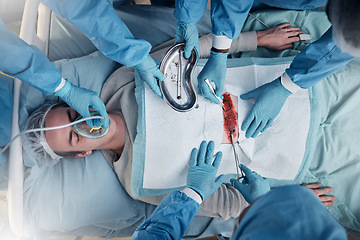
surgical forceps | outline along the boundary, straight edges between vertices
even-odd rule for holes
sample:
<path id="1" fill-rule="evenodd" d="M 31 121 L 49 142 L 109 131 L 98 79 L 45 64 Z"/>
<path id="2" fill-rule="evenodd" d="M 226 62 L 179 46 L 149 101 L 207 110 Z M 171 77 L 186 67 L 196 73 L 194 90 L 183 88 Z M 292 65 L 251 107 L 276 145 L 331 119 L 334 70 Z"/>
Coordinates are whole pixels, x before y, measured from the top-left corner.
<path id="1" fill-rule="evenodd" d="M 232 143 L 233 148 L 235 157 L 235 161 L 237 173 L 237 179 L 234 180 L 238 181 L 243 178 L 246 183 L 247 183 L 247 180 L 245 175 L 242 169 L 241 169 L 239 157 L 235 147 L 235 140 L 233 136 L 234 131 L 230 131 L 230 132 Z M 240 175 L 241 172 L 241 177 Z M 240 168 L 240 172 L 239 170 Z"/>

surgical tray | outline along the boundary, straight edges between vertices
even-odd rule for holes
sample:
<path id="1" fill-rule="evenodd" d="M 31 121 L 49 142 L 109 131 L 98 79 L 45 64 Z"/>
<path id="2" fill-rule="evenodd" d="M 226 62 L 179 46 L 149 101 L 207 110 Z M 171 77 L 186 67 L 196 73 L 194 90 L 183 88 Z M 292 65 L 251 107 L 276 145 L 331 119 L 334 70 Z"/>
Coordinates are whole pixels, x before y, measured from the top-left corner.
<path id="1" fill-rule="evenodd" d="M 185 43 L 181 43 L 175 45 L 169 49 L 162 60 L 160 64 L 160 70 L 164 73 L 165 77 L 165 81 L 160 81 L 160 87 L 165 101 L 175 110 L 180 112 L 184 112 L 189 111 L 196 105 L 197 97 L 193 86 L 191 82 L 191 77 L 192 71 L 195 66 L 198 59 L 198 55 L 197 51 L 193 48 L 191 55 L 188 60 L 183 57 Z"/>

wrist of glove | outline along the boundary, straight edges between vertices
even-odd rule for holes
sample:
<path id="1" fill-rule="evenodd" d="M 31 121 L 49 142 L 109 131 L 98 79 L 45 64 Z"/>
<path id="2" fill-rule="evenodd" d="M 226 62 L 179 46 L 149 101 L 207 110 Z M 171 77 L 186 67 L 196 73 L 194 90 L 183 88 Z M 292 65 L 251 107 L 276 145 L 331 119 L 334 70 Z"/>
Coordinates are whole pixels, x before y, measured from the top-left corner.
<path id="1" fill-rule="evenodd" d="M 215 93 L 218 97 L 222 98 L 223 91 L 226 72 L 227 70 L 227 58 L 228 54 L 226 53 L 217 52 L 211 51 L 209 59 L 202 70 L 198 76 L 198 84 L 200 93 L 205 97 L 217 104 L 220 104 L 219 100 L 215 97 L 204 80 L 208 79 L 211 84 L 212 81 L 215 85 Z"/>
<path id="2" fill-rule="evenodd" d="M 199 35 L 196 23 L 186 23 L 179 21 L 177 21 L 177 25 L 175 35 L 175 44 L 181 43 L 185 42 L 184 55 L 185 58 L 189 58 L 191 56 L 191 52 L 194 47 L 196 51 L 200 54 L 199 41 Z"/>
<path id="3" fill-rule="evenodd" d="M 216 178 L 216 174 L 222 158 L 222 153 L 218 151 L 213 162 L 214 150 L 215 145 L 213 141 L 210 141 L 208 145 L 204 140 L 200 146 L 199 152 L 195 147 L 191 153 L 190 166 L 187 178 L 187 187 L 192 189 L 201 195 L 202 199 L 203 200 L 215 192 L 219 188 L 223 181 L 223 177 L 222 175 Z"/>
<path id="4" fill-rule="evenodd" d="M 252 109 L 244 121 L 241 127 L 241 130 L 246 132 L 245 136 L 248 138 L 251 137 L 256 137 L 260 132 L 264 132 L 272 123 L 282 108 L 288 96 L 292 93 L 286 89 L 281 83 L 279 77 L 277 79 L 271 82 L 261 86 L 247 93 L 240 96 L 241 99 L 246 100 L 252 98 L 256 98 L 255 103 Z"/>
<path id="5" fill-rule="evenodd" d="M 268 181 L 260 175 L 254 171 L 252 171 L 248 168 L 245 165 L 241 164 L 241 168 L 245 174 L 247 181 L 241 180 L 243 181 L 240 181 L 233 179 L 230 180 L 231 184 L 242 194 L 246 201 L 250 204 L 255 200 L 270 191 L 270 186 Z"/>
<path id="6" fill-rule="evenodd" d="M 157 79 L 161 81 L 165 81 L 165 77 L 158 67 L 155 61 L 148 55 L 143 61 L 135 66 L 138 72 L 141 79 L 146 82 L 149 86 L 158 96 L 162 97 L 161 91 L 158 84 Z"/>

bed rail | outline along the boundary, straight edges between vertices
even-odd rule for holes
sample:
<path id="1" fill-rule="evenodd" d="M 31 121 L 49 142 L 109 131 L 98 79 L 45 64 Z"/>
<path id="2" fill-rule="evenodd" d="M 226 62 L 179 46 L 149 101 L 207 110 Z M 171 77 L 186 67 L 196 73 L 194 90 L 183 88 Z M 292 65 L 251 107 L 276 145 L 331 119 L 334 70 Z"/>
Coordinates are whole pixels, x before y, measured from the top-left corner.
<path id="1" fill-rule="evenodd" d="M 9 220 L 12 231 L 19 236 L 23 236 L 23 220 L 24 222 L 23 194 L 24 172 L 25 168 L 23 162 L 21 139 L 17 138 L 11 145 L 9 151 L 9 168 L 8 199 L 8 206 Z M 35 45 L 36 46 L 47 55 L 48 53 L 48 47 L 50 31 L 50 21 L 51 11 L 38 0 L 26 0 L 20 32 L 20 37 L 26 42 L 31 45 Z M 12 125 L 12 138 L 20 132 L 18 121 L 19 115 L 20 89 L 22 84 L 21 80 L 14 78 L 14 88 L 13 92 L 14 98 L 13 102 Z"/>

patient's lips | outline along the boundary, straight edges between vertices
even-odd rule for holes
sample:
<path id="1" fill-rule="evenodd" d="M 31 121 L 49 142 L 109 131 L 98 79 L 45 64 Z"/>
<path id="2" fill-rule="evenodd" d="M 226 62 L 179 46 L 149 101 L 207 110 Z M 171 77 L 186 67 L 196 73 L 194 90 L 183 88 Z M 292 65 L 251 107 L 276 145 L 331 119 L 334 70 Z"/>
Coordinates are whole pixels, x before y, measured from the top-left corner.
<path id="1" fill-rule="evenodd" d="M 226 136 L 227 140 L 230 144 L 232 141 L 231 135 L 232 133 L 234 138 L 237 142 L 239 132 L 238 121 L 238 115 L 237 110 L 229 93 L 224 93 L 223 96 L 223 102 L 224 106 L 223 110 L 224 126 L 224 132 Z"/>

